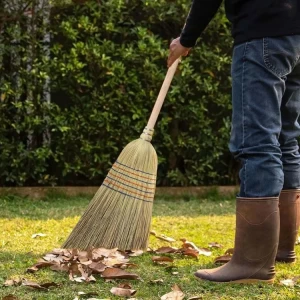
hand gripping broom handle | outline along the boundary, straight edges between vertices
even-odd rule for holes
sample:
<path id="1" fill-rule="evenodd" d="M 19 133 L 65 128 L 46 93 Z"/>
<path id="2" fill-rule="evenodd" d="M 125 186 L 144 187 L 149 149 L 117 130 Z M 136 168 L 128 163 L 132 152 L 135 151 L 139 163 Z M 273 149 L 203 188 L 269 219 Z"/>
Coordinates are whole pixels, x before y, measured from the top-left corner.
<path id="1" fill-rule="evenodd" d="M 153 109 L 146 127 L 140 137 L 142 139 L 149 142 L 152 140 L 152 136 L 154 131 L 154 127 L 156 123 L 159 114 L 165 98 L 176 70 L 179 63 L 179 59 L 177 59 L 169 68 L 158 96 Z"/>
<path id="2" fill-rule="evenodd" d="M 147 129 L 151 130 L 153 129 L 155 125 L 162 106 L 167 93 L 176 70 L 179 63 L 179 59 L 177 59 L 169 68 L 163 83 L 156 101 L 147 125 Z"/>

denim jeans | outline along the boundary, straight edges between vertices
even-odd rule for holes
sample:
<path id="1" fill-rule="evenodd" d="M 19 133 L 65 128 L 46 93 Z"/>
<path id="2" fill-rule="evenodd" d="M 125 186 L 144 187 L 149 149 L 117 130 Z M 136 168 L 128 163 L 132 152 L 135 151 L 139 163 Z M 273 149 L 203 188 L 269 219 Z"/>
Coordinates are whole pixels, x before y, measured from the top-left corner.
<path id="1" fill-rule="evenodd" d="M 297 139 L 300 135 L 300 126 L 299 122 L 300 110 L 300 35 L 258 39 L 235 46 L 233 51 L 232 74 L 232 101 L 233 105 L 231 137 L 229 147 L 235 158 L 243 163 L 239 174 L 240 178 L 240 197 L 268 197 L 279 196 L 281 189 L 291 189 L 300 188 L 300 158 Z"/>

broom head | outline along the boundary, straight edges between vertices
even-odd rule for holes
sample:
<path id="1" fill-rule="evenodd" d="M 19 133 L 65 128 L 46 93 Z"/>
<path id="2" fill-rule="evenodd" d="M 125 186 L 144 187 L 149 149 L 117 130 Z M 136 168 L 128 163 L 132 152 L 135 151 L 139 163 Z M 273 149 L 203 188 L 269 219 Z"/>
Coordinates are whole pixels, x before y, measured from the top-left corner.
<path id="1" fill-rule="evenodd" d="M 103 247 L 108 249 L 117 248 L 121 250 L 130 250 L 147 249 L 152 215 L 152 208 L 156 185 L 157 163 L 157 155 L 155 150 L 150 142 L 153 134 L 153 130 L 146 127 L 143 132 L 140 138 L 129 143 L 123 150 L 117 160 L 112 167 L 104 181 L 91 201 L 86 210 L 62 247 L 65 248 L 72 248 L 84 250 L 95 248 Z"/>

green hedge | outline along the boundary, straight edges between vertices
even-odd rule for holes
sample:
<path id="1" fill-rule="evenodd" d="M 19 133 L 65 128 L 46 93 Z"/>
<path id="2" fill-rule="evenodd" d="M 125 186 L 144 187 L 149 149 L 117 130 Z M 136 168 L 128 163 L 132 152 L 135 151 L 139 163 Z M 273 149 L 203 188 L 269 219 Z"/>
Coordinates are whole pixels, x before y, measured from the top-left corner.
<path id="1" fill-rule="evenodd" d="M 190 0 L 167 1 L 163 0 L 110 0 L 102 1 L 92 0 L 51 7 L 50 22 L 46 22 L 47 9 L 34 8 L 32 16 L 20 13 L 21 7 L 10 9 L 1 20 L 2 33 L 0 39 L 0 118 L 0 185 L 99 185 L 124 146 L 130 141 L 138 137 L 146 124 L 166 71 L 166 62 L 169 42 L 179 34 L 189 8 Z M 175 185 L 230 184 L 236 181 L 236 166 L 227 148 L 230 129 L 230 66 L 231 46 L 230 29 L 223 12 L 220 11 L 189 56 L 183 59 L 178 73 L 174 80 L 157 124 L 153 144 L 159 156 L 158 185 Z M 44 38 L 44 32 L 51 32 L 51 44 Z M 51 102 L 47 101 L 46 89 L 51 90 Z"/>

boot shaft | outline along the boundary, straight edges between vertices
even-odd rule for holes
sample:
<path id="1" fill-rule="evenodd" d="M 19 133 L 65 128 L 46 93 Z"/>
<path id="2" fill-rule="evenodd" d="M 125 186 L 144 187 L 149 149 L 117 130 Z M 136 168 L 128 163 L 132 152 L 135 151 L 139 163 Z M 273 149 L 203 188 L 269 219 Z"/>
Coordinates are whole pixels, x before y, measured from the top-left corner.
<path id="1" fill-rule="evenodd" d="M 279 234 L 279 214 L 278 197 L 269 197 L 267 198 L 237 198 L 236 205 L 236 230 L 234 252 L 231 260 L 225 265 L 215 269 L 209 270 L 198 270 L 195 274 L 198 279 L 204 279 L 217 282 L 227 282 L 250 283 L 260 281 L 271 283 L 274 281 L 275 271 L 275 258 L 278 246 Z"/>
<path id="2" fill-rule="evenodd" d="M 261 273 L 259 276 L 265 277 L 266 279 L 273 278 L 275 274 L 275 267 L 274 267 L 276 252 L 277 252 L 279 236 L 279 212 L 278 197 L 271 197 L 269 198 L 237 198 L 236 213 L 236 231 L 233 261 L 238 264 L 243 264 L 244 266 Z"/>
<path id="3" fill-rule="evenodd" d="M 282 262 L 294 262 L 296 259 L 296 255 L 294 249 L 298 233 L 300 221 L 300 189 L 296 189 L 292 190 L 283 190 L 280 195 L 279 199 L 280 215 L 280 234 L 278 250 L 276 260 Z"/>

